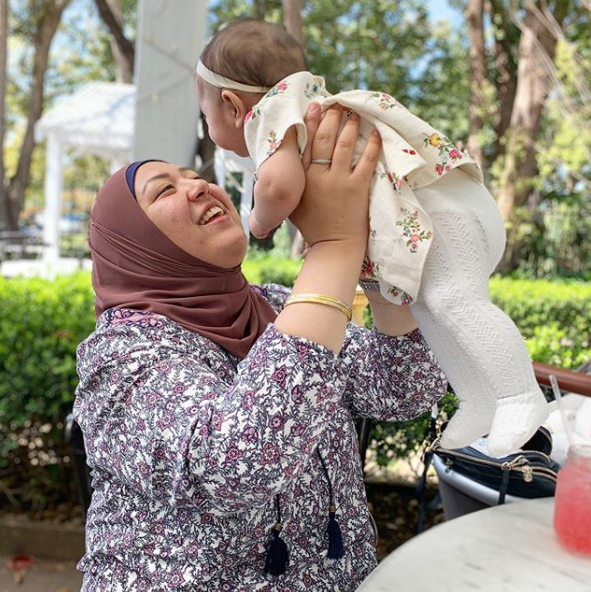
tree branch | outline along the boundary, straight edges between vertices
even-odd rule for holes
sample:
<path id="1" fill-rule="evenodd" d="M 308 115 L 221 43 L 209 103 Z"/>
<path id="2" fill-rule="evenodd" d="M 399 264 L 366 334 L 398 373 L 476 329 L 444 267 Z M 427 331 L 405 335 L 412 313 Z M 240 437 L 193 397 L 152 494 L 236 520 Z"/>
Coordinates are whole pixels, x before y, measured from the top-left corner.
<path id="1" fill-rule="evenodd" d="M 122 24 L 117 16 L 109 4 L 107 0 L 94 0 L 100 16 L 107 27 L 114 40 L 116 46 L 120 52 L 122 57 L 127 63 L 126 69 L 131 73 L 131 77 L 133 77 L 135 53 L 135 48 L 133 43 L 125 37 L 123 30 Z M 131 80 L 126 81 L 131 83 Z"/>

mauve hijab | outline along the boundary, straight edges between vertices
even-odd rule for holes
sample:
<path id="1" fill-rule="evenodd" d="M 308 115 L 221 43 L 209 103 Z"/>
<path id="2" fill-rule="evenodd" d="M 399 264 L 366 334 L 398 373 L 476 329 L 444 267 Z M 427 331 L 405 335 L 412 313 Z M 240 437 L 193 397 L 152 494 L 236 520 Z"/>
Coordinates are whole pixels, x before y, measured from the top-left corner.
<path id="1" fill-rule="evenodd" d="M 126 180 L 126 166 L 111 176 L 99 191 L 91 213 L 89 241 L 93 262 L 92 283 L 96 295 L 95 310 L 97 317 L 109 308 L 126 308 L 159 313 L 177 322 L 187 329 L 207 337 L 237 357 L 243 359 L 257 339 L 276 315 L 266 300 L 252 290 L 238 266 L 231 269 L 220 268 L 195 258 L 177 246 L 151 222 L 132 195 Z"/>

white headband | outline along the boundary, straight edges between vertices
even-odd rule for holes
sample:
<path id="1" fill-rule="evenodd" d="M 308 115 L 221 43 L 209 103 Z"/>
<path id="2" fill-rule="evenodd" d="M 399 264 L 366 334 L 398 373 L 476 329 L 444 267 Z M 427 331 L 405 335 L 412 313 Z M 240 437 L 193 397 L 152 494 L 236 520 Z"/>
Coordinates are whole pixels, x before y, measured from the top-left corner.
<path id="1" fill-rule="evenodd" d="M 196 68 L 196 73 L 204 80 L 210 84 L 218 88 L 236 90 L 255 93 L 266 93 L 273 87 L 263 87 L 247 85 L 230 79 L 210 71 L 200 60 Z"/>

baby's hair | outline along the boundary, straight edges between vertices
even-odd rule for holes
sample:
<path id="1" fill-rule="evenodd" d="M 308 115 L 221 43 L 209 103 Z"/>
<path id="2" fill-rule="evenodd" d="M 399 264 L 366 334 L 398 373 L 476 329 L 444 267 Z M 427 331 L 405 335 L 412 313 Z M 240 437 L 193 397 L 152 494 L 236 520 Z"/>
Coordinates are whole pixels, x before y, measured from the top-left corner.
<path id="1" fill-rule="evenodd" d="M 298 43 L 286 30 L 277 25 L 254 19 L 243 19 L 235 21 L 220 29 L 209 42 L 200 57 L 201 62 L 212 71 L 240 83 L 256 86 L 271 87 L 287 76 L 306 69 L 306 60 L 303 48 Z"/>

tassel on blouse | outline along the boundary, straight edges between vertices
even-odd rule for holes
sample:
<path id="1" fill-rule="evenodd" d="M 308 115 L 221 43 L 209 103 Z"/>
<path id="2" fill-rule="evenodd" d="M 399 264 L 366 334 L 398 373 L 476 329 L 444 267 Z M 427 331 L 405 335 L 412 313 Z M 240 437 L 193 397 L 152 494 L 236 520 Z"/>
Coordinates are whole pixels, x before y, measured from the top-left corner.
<path id="1" fill-rule="evenodd" d="M 342 533 L 339 524 L 336 519 L 336 508 L 334 501 L 332 485 L 327 468 L 318 448 L 316 450 L 324 473 L 328 484 L 330 500 L 329 513 L 329 520 L 327 528 L 328 540 L 329 543 L 327 557 L 330 559 L 340 559 L 345 555 Z"/>
<path id="2" fill-rule="evenodd" d="M 276 497 L 277 521 L 272 530 L 272 538 L 267 549 L 265 565 L 264 571 L 267 575 L 276 576 L 282 575 L 286 572 L 289 561 L 289 554 L 287 546 L 284 540 L 280 538 L 280 533 L 282 529 L 279 494 Z"/>
<path id="3" fill-rule="evenodd" d="M 329 544 L 327 557 L 331 559 L 341 559 L 344 555 L 344 548 L 342 534 L 340 527 L 335 517 L 336 507 L 332 505 L 329 508 L 329 521 L 327 529 Z"/>

